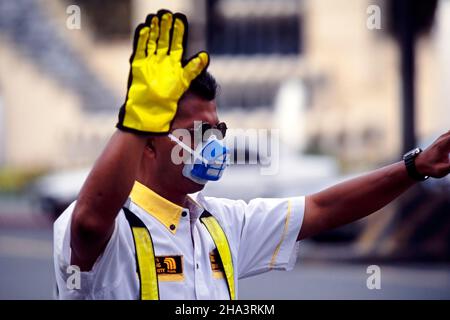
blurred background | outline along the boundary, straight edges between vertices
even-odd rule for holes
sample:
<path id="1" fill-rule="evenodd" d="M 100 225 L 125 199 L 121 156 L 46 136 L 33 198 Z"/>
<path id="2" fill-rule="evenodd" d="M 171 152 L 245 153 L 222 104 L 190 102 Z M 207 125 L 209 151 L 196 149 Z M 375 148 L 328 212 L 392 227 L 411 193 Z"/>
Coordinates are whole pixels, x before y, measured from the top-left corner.
<path id="1" fill-rule="evenodd" d="M 85 0 L 0 0 L 0 299 L 52 299 L 55 287 L 52 256 L 52 222 L 76 196 L 91 166 L 114 130 L 118 110 L 125 97 L 133 30 L 150 13 L 165 8 L 185 13 L 190 21 L 189 55 L 206 48 L 211 54 L 210 71 L 220 83 L 219 116 L 232 128 L 280 129 L 279 173 L 271 176 L 260 175 L 260 160 L 259 150 L 247 145 L 242 147 L 249 162 L 245 165 L 231 165 L 220 183 L 210 183 L 204 192 L 209 195 L 248 200 L 255 197 L 280 197 L 309 194 L 343 180 L 401 159 L 402 154 L 416 146 L 425 147 L 450 128 L 450 0 L 419 1 L 389 0 L 176 0 L 169 1 L 127 0 L 115 1 Z M 255 299 L 450 299 L 450 181 L 449 177 L 439 180 L 431 179 L 411 189 L 394 202 L 368 218 L 302 242 L 296 267 L 293 272 L 273 272 L 240 281 L 240 298 Z M 367 289 L 367 266 L 377 264 L 381 271 L 381 290 Z"/>

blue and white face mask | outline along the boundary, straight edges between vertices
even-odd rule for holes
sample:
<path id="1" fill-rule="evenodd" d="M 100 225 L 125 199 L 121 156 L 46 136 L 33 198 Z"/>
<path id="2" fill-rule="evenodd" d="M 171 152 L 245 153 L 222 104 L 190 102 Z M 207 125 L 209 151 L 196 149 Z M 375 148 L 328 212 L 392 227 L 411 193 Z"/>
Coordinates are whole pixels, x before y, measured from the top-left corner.
<path id="1" fill-rule="evenodd" d="M 191 154 L 189 161 L 185 162 L 182 174 L 189 179 L 199 184 L 205 184 L 209 181 L 216 181 L 220 179 L 228 163 L 229 155 L 229 151 L 224 144 L 222 140 L 217 139 L 216 135 L 211 135 L 206 142 L 199 143 L 195 150 L 192 149 L 173 135 L 169 134 L 169 138 Z"/>

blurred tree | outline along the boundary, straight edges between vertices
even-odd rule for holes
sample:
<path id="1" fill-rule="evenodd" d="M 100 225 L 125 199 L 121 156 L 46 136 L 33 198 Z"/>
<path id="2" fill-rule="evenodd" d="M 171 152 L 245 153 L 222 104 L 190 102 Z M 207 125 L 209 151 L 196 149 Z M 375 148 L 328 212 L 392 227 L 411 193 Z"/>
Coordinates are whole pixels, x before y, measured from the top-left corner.
<path id="1" fill-rule="evenodd" d="M 402 128 L 402 137 L 403 141 L 402 148 L 404 153 L 416 147 L 415 122 L 415 45 L 417 37 L 421 34 L 427 33 L 430 29 L 434 20 L 434 16 L 437 4 L 437 0 L 430 0 L 426 1 L 416 0 L 392 0 L 387 2 L 388 21 L 387 25 L 389 33 L 397 40 L 399 47 L 401 59 L 401 80 L 403 121 Z"/>

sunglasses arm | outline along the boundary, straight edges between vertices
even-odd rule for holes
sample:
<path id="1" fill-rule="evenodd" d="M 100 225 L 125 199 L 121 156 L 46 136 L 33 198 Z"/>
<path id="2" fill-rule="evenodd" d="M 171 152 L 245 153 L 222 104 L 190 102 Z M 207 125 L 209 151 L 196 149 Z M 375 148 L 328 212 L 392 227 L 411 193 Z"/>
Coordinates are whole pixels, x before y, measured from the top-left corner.
<path id="1" fill-rule="evenodd" d="M 207 165 L 209 164 L 207 160 L 201 155 L 191 148 L 184 143 L 172 134 L 170 133 L 169 132 L 168 136 L 170 140 L 176 143 L 180 146 L 185 150 L 196 157 L 196 158 L 200 159 L 203 163 Z"/>

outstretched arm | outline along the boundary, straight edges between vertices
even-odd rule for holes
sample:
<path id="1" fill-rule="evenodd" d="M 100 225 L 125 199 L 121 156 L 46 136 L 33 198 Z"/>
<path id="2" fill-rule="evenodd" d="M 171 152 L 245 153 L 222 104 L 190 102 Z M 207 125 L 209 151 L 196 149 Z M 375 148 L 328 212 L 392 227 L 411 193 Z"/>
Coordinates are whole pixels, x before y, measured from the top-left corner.
<path id="1" fill-rule="evenodd" d="M 303 224 L 298 239 L 300 240 L 330 229 L 350 223 L 366 216 L 382 208 L 396 198 L 410 187 L 416 183 L 408 174 L 403 161 L 382 168 L 370 173 L 336 185 L 324 190 L 306 197 L 305 214 Z M 450 173 L 450 131 L 441 136 L 415 159 L 416 168 L 420 174 L 437 178 L 443 177 Z"/>

